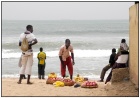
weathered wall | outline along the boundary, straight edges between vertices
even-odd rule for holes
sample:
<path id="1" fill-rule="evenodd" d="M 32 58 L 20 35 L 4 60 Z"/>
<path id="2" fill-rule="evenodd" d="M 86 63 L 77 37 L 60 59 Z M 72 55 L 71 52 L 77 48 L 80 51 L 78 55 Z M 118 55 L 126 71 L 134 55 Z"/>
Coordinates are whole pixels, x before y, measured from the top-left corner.
<path id="1" fill-rule="evenodd" d="M 138 54 L 139 56 L 138 51 L 138 37 L 139 39 L 138 34 L 138 13 L 139 15 L 138 10 L 139 5 L 137 4 L 135 4 L 129 8 L 129 50 L 130 54 L 129 59 L 129 66 L 130 70 L 129 68 L 130 77 L 131 81 L 138 86 L 138 69 L 139 71 L 138 66 Z"/>

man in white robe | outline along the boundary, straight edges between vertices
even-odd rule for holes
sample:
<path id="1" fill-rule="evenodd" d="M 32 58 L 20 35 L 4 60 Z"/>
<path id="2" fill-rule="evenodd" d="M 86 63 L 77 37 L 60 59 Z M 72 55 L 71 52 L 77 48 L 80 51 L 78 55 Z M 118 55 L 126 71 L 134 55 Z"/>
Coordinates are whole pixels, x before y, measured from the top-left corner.
<path id="1" fill-rule="evenodd" d="M 27 31 L 26 31 L 20 35 L 19 46 L 21 46 L 23 39 L 26 37 L 28 41 L 29 46 L 28 50 L 24 52 L 22 50 L 21 65 L 22 65 L 19 72 L 20 75 L 19 79 L 20 80 L 16 83 L 21 84 L 22 79 L 26 73 L 28 75 L 27 80 L 27 84 L 33 84 L 30 82 L 31 70 L 32 72 L 33 58 L 33 54 L 32 45 L 36 44 L 38 42 L 36 38 L 32 32 L 33 32 L 33 26 L 31 25 L 27 25 L 26 27 Z"/>

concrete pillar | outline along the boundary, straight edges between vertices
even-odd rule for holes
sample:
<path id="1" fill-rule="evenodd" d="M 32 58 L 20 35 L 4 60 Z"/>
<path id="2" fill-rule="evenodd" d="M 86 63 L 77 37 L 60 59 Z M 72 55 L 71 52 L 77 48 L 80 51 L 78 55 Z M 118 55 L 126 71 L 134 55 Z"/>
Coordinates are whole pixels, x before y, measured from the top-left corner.
<path id="1" fill-rule="evenodd" d="M 139 34 L 138 29 L 138 23 L 139 25 L 138 18 L 138 13 L 139 15 L 138 11 L 139 5 L 138 3 L 134 5 L 129 8 L 129 53 L 130 51 L 129 56 L 129 68 L 130 78 L 133 83 L 137 86 L 138 86 L 138 75 L 139 77 L 138 72 L 139 69 L 138 68 L 138 54 L 139 56 L 138 51 L 138 37 L 139 39 L 138 34 L 139 36 L 138 32 Z"/>

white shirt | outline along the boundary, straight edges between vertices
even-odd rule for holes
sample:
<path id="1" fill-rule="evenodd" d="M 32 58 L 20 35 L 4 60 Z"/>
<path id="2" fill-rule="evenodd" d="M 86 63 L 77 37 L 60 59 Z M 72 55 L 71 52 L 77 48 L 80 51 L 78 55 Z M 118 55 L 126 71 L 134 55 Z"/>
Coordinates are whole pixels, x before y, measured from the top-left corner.
<path id="1" fill-rule="evenodd" d="M 28 42 L 32 42 L 35 38 L 36 40 L 36 38 L 33 33 L 29 32 L 31 31 L 27 31 L 25 32 L 29 34 L 22 33 L 20 36 L 19 42 L 20 41 L 21 43 L 25 37 L 26 35 L 26 37 L 28 41 Z M 32 55 L 28 52 L 31 52 L 29 51 L 33 49 L 30 49 L 24 53 L 28 54 L 26 55 Z"/>
<path id="2" fill-rule="evenodd" d="M 33 41 L 35 38 L 36 40 L 36 38 L 33 33 L 28 32 L 30 33 L 28 34 L 22 33 L 20 36 L 20 41 L 22 42 L 25 37 L 25 35 L 28 41 L 29 42 Z"/>
<path id="3" fill-rule="evenodd" d="M 116 61 L 118 63 L 127 63 L 128 59 L 128 54 L 121 54 Z"/>
<path id="4" fill-rule="evenodd" d="M 128 45 L 125 43 L 121 43 L 120 46 L 124 48 L 123 49 L 127 51 L 128 49 Z"/>

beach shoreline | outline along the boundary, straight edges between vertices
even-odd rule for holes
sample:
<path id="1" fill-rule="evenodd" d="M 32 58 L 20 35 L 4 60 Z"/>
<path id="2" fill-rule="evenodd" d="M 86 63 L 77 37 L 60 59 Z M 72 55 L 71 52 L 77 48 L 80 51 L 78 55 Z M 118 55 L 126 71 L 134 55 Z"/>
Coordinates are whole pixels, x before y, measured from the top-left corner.
<path id="1" fill-rule="evenodd" d="M 50 84 L 46 84 L 46 79 L 44 80 L 40 80 L 36 78 L 31 78 L 31 82 L 33 82 L 33 84 L 31 85 L 27 85 L 26 82 L 28 80 L 24 79 L 22 80 L 22 84 L 17 84 L 18 78 L 2 78 L 1 84 L 2 91 L 1 96 L 4 97 L 14 97 L 29 96 L 38 97 L 45 96 L 52 97 L 63 96 L 68 97 L 73 96 L 77 97 L 82 96 L 80 97 L 87 96 L 102 96 L 100 97 L 107 96 L 139 96 L 138 94 L 138 90 L 136 89 L 134 84 L 133 84 L 129 81 L 124 81 L 111 84 L 111 82 L 109 82 L 106 84 L 103 83 L 105 82 L 98 82 L 96 81 L 98 85 L 98 88 L 82 88 L 80 87 L 74 88 L 74 86 L 55 87 L 54 86 Z"/>

